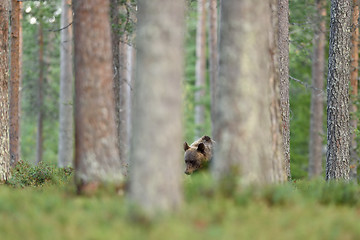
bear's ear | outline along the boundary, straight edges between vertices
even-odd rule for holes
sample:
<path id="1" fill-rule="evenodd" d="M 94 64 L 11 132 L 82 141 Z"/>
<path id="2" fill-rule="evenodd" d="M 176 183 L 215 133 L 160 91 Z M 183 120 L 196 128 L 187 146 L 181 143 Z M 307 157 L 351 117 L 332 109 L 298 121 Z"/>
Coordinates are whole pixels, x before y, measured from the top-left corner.
<path id="1" fill-rule="evenodd" d="M 188 142 L 184 142 L 183 147 L 184 147 L 184 151 L 186 151 L 190 148 L 187 143 Z"/>
<path id="2" fill-rule="evenodd" d="M 198 146 L 197 150 L 203 153 L 205 152 L 205 147 L 204 143 L 200 143 Z"/>
<path id="3" fill-rule="evenodd" d="M 211 141 L 211 138 L 208 136 L 203 136 L 202 140 L 203 139 L 205 141 Z"/>

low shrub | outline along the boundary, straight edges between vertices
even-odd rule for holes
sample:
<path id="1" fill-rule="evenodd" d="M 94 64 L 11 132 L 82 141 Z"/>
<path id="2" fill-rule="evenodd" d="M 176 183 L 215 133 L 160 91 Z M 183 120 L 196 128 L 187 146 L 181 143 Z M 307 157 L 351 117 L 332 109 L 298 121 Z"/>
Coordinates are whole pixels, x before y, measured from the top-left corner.
<path id="1" fill-rule="evenodd" d="M 25 161 L 19 161 L 17 165 L 11 170 L 11 177 L 6 183 L 13 187 L 18 187 L 22 188 L 26 187 L 31 186 L 37 187 L 46 184 L 60 184 L 68 181 L 72 177 L 73 169 L 69 168 L 58 168 L 47 163 L 40 163 L 36 166 L 33 165 Z"/>

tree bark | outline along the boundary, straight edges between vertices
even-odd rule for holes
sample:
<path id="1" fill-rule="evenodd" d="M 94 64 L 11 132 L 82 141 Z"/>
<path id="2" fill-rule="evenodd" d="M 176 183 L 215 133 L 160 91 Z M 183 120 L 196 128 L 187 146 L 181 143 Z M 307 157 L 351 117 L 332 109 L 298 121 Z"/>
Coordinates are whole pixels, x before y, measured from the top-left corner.
<path id="1" fill-rule="evenodd" d="M 62 12 L 60 29 L 69 26 L 61 31 L 60 56 L 60 83 L 59 126 L 59 147 L 58 166 L 62 168 L 73 166 L 74 147 L 73 110 L 73 50 L 72 27 L 70 24 L 72 20 L 71 0 L 62 0 Z"/>
<path id="2" fill-rule="evenodd" d="M 311 107 L 310 130 L 309 153 L 309 178 L 319 177 L 322 173 L 322 159 L 323 137 L 323 108 L 324 96 L 321 91 L 323 90 L 324 86 L 325 55 L 325 43 L 326 25 L 325 21 L 326 13 L 326 1 L 322 0 L 317 0 L 316 5 L 316 17 L 313 41 L 312 73 L 312 80 Z"/>
<path id="3" fill-rule="evenodd" d="M 211 93 L 211 116 L 212 122 L 214 121 L 215 111 L 215 106 L 216 102 L 215 95 L 217 82 L 218 72 L 218 42 L 217 37 L 218 33 L 217 20 L 217 10 L 218 12 L 217 5 L 217 0 L 208 0 L 209 8 L 209 14 L 208 12 L 209 20 L 209 64 Z M 212 132 L 214 132 L 213 126 L 212 128 Z"/>
<path id="4" fill-rule="evenodd" d="M 137 51 L 136 76 L 134 88 L 131 143 L 130 154 L 130 199 L 142 207 L 148 214 L 153 215 L 157 212 L 171 210 L 178 208 L 182 201 L 181 182 L 181 172 L 182 155 L 180 147 L 182 143 L 182 113 L 181 109 L 183 70 L 183 63 L 184 17 L 184 1 L 138 0 L 138 20 L 136 42 Z"/>
<path id="5" fill-rule="evenodd" d="M 271 18 L 271 23 L 272 25 L 269 29 L 269 50 L 271 58 L 270 67 L 269 87 L 270 97 L 270 114 L 272 149 L 272 156 L 270 157 L 271 163 L 271 167 L 269 170 L 270 181 L 274 183 L 285 182 L 288 177 L 285 166 L 285 160 L 283 140 L 283 136 L 282 132 L 283 126 L 281 117 L 280 102 L 280 82 L 279 59 L 278 36 L 279 31 L 278 10 L 278 0 L 270 0 Z"/>
<path id="6" fill-rule="evenodd" d="M 269 158 L 272 154 L 270 113 L 269 109 L 270 101 L 269 91 L 270 66 L 271 58 L 269 52 L 269 38 L 268 31 L 271 26 L 270 1 L 236 0 L 222 1 L 221 9 L 219 63 L 219 78 L 216 95 L 217 102 L 215 116 L 215 139 L 217 143 L 213 165 L 213 173 L 218 182 L 230 175 L 242 176 L 241 183 L 246 184 L 257 183 L 261 184 L 270 181 L 268 169 L 272 167 Z"/>
<path id="7" fill-rule="evenodd" d="M 110 11 L 111 27 L 112 25 L 111 32 L 112 45 L 113 63 L 113 85 L 115 105 L 115 120 L 117 132 L 119 154 L 121 154 L 120 151 L 120 118 L 121 120 L 120 111 L 120 40 L 121 36 L 119 28 L 120 24 L 119 10 L 120 6 L 120 0 L 110 0 Z"/>
<path id="8" fill-rule="evenodd" d="M 350 147 L 350 178 L 355 181 L 357 177 L 357 170 L 359 163 L 359 159 L 356 150 L 357 146 L 356 135 L 356 131 L 358 123 L 356 114 L 357 110 L 356 102 L 358 97 L 358 70 L 359 72 L 358 64 L 358 60 L 359 50 L 358 46 L 359 36 L 359 25 L 358 27 L 359 9 L 358 0 L 353 0 L 352 22 L 351 53 L 351 71 L 350 80 L 351 90 L 350 94 L 351 98 L 350 105 L 350 127 L 351 133 L 350 140 L 351 138 Z"/>
<path id="9" fill-rule="evenodd" d="M 37 101 L 38 117 L 37 127 L 36 148 L 36 164 L 42 162 L 43 150 L 43 93 L 44 71 L 44 45 L 43 36 L 42 21 L 41 19 L 38 28 L 38 36 L 39 52 L 38 61 L 39 67 L 38 90 L 38 97 Z"/>
<path id="10" fill-rule="evenodd" d="M 289 94 L 289 4 L 288 0 L 278 0 L 278 15 L 279 27 L 278 38 L 279 58 L 280 80 L 280 106 L 282 123 L 283 125 L 282 130 L 283 140 L 283 144 L 285 159 L 285 169 L 289 180 L 291 178 L 290 165 L 290 117 Z"/>
<path id="11" fill-rule="evenodd" d="M 9 135 L 10 139 L 10 162 L 11 166 L 15 166 L 19 159 L 19 101 L 20 65 L 20 15 L 20 3 L 16 0 L 12 0 L 11 23 L 11 67 L 9 87 L 10 88 L 9 95 L 9 99 L 10 131 Z"/>
<path id="12" fill-rule="evenodd" d="M 206 68 L 206 10 L 205 6 L 206 0 L 197 0 L 197 20 L 196 43 L 196 80 L 195 87 L 196 85 L 195 100 L 195 117 L 196 131 L 196 135 L 195 139 L 197 139 L 203 135 L 204 130 L 205 112 L 205 108 L 202 102 L 204 100 L 205 92 Z"/>
<path id="13" fill-rule="evenodd" d="M 329 54 L 329 70 L 327 82 L 327 124 L 328 128 L 327 133 L 327 148 L 326 171 L 326 180 L 341 179 L 349 180 L 349 144 L 350 140 L 349 121 L 349 92 L 350 70 L 350 48 L 351 26 L 351 12 L 352 0 L 331 0 L 331 7 L 330 33 Z"/>
<path id="14" fill-rule="evenodd" d="M 8 58 L 9 46 L 8 38 L 9 36 L 9 15 L 10 5 L 8 0 L 0 1 L 0 136 L 1 134 L 0 143 L 0 183 L 6 181 L 10 176 L 10 157 L 9 134 L 9 98 L 8 94 L 9 68 L 9 56 Z"/>
<path id="15" fill-rule="evenodd" d="M 127 171 L 129 144 L 129 138 L 128 134 L 129 130 L 128 117 L 129 112 L 128 109 L 128 100 L 129 102 L 128 88 L 127 65 L 127 56 L 128 52 L 127 49 L 126 36 L 125 32 L 122 37 L 123 40 L 120 43 L 120 70 L 119 68 L 120 76 L 120 91 L 119 96 L 120 94 L 119 105 L 120 114 L 119 129 L 119 139 L 120 145 L 119 143 L 120 159 L 124 160 L 125 166 L 124 170 L 127 175 Z"/>
<path id="16" fill-rule="evenodd" d="M 98 185 L 107 182 L 118 184 L 123 180 L 122 167 L 117 146 L 117 142 L 115 120 L 115 113 L 112 64 L 110 19 L 109 14 L 109 1 L 97 0 L 90 0 L 86 1 L 74 1 L 73 6 L 74 14 L 74 30 L 75 74 L 75 160 L 75 176 L 79 194 L 96 191 Z"/>

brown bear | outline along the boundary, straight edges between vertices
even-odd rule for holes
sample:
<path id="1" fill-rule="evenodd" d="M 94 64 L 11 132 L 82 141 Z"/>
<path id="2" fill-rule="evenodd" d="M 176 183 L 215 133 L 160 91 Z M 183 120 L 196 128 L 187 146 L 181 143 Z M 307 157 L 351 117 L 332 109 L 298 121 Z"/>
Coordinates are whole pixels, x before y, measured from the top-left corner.
<path id="1" fill-rule="evenodd" d="M 212 158 L 213 154 L 213 148 L 215 141 L 214 141 L 208 136 L 204 136 L 199 139 L 191 144 L 190 147 L 185 141 L 184 145 L 184 149 L 185 153 L 184 155 L 186 167 L 185 174 L 189 175 L 193 173 L 195 171 L 202 168 L 207 165 Z"/>

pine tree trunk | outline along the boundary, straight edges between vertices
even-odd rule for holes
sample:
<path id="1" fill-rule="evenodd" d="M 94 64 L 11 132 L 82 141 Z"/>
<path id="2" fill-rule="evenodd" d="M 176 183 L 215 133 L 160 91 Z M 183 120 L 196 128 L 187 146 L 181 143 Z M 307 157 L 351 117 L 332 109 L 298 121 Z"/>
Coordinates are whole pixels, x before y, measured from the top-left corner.
<path id="1" fill-rule="evenodd" d="M 44 48 L 43 35 L 42 22 L 40 19 L 40 22 L 38 32 L 39 55 L 38 63 L 39 65 L 38 91 L 38 97 L 37 101 L 38 115 L 37 129 L 36 148 L 36 164 L 42 162 L 43 150 L 43 98 L 44 66 Z"/>
<path id="2" fill-rule="evenodd" d="M 120 36 L 121 36 L 119 27 L 120 25 L 119 13 L 120 1 L 118 0 L 110 0 L 110 11 L 111 27 L 112 25 L 111 32 L 112 45 L 113 63 L 113 85 L 115 105 L 115 120 L 116 126 L 117 132 L 116 130 L 118 141 L 118 148 L 120 154 L 120 117 L 121 119 L 120 112 Z"/>
<path id="3" fill-rule="evenodd" d="M 119 10 L 123 11 L 125 7 L 122 5 L 120 6 L 119 0 L 111 0 L 111 19 L 113 28 L 112 31 L 112 46 L 113 58 L 114 80 L 115 108 L 116 116 L 116 120 L 118 143 L 119 154 L 120 158 L 124 165 L 123 170 L 124 174 L 127 175 L 128 161 L 128 156 L 129 142 L 128 133 L 129 129 L 128 120 L 128 101 L 129 96 L 128 94 L 127 65 L 127 44 L 126 42 L 127 38 L 126 29 L 124 28 L 120 29 L 121 24 L 120 19 L 120 15 Z"/>
<path id="4" fill-rule="evenodd" d="M 317 177 L 322 174 L 322 159 L 323 137 L 323 118 L 324 96 L 322 93 L 324 86 L 325 55 L 325 43 L 326 25 L 325 21 L 326 13 L 326 2 L 323 0 L 317 0 L 316 5 L 317 10 L 313 42 L 312 73 L 312 80 L 311 107 L 310 130 L 309 153 L 309 178 Z"/>
<path id="5" fill-rule="evenodd" d="M 128 50 L 127 52 L 126 34 L 124 33 L 122 37 L 123 40 L 120 43 L 120 67 L 119 71 L 120 75 L 120 91 L 119 108 L 120 112 L 119 131 L 119 143 L 120 159 L 125 163 L 124 170 L 127 175 L 127 168 L 129 145 L 128 130 L 129 132 L 128 117 L 128 105 L 129 97 L 128 93 L 127 62 L 127 56 Z"/>
<path id="6" fill-rule="evenodd" d="M 21 158 L 21 107 L 22 87 L 22 80 L 23 74 L 22 70 L 23 56 L 23 30 L 22 26 L 23 16 L 22 12 L 23 6 L 22 2 L 20 2 L 20 16 L 19 35 L 19 61 L 20 65 L 19 70 L 19 100 L 18 98 L 19 106 L 18 116 L 19 118 L 19 141 L 18 145 L 19 161 Z"/>
<path id="7" fill-rule="evenodd" d="M 291 178 L 290 165 L 290 121 L 289 90 L 289 4 L 288 0 L 278 0 L 278 13 L 279 29 L 278 38 L 279 58 L 280 80 L 280 103 L 281 117 L 283 126 L 282 129 L 283 141 L 285 160 L 285 169 L 289 180 Z"/>
<path id="8" fill-rule="evenodd" d="M 74 146 L 73 114 L 73 61 L 72 54 L 73 50 L 72 27 L 70 24 L 72 20 L 71 0 L 62 0 L 61 28 L 67 27 L 61 31 L 60 56 L 60 95 L 59 118 L 59 147 L 58 166 L 62 168 L 73 166 Z"/>
<path id="9" fill-rule="evenodd" d="M 197 14 L 198 14 L 197 18 L 196 45 L 196 81 L 195 86 L 196 84 L 195 101 L 195 113 L 196 135 L 196 139 L 203 135 L 204 130 L 205 112 L 205 108 L 202 102 L 204 100 L 205 92 L 206 65 L 206 10 L 205 6 L 206 0 L 198 0 L 197 5 Z"/>
<path id="10" fill-rule="evenodd" d="M 211 116 L 212 122 L 213 122 L 215 114 L 215 106 L 216 102 L 215 95 L 217 82 L 218 72 L 218 48 L 217 37 L 218 33 L 217 20 L 217 0 L 208 0 L 209 8 L 209 14 L 208 12 L 209 20 L 209 65 L 211 93 Z M 212 132 L 214 132 L 214 129 L 212 129 Z"/>
<path id="11" fill-rule="evenodd" d="M 86 193 L 95 191 L 100 183 L 111 182 L 115 184 L 120 184 L 123 179 L 122 167 L 117 146 L 117 141 L 115 121 L 115 112 L 113 82 L 111 36 L 109 10 L 109 1 L 97 0 L 90 0 L 86 1 L 77 1 L 73 3 L 74 17 L 74 44 L 75 62 L 75 133 L 75 177 L 79 193 Z"/>
<path id="12" fill-rule="evenodd" d="M 9 98 L 10 132 L 10 160 L 11 166 L 15 166 L 19 159 L 19 94 L 20 72 L 20 34 L 19 36 L 20 28 L 20 3 L 16 0 L 12 0 L 11 23 L 11 65 L 10 69 L 11 69 L 9 87 L 10 89 L 9 94 Z"/>
<path id="13" fill-rule="evenodd" d="M 271 26 L 270 1 L 236 0 L 222 1 L 221 10 L 219 62 L 219 78 L 216 95 L 217 102 L 216 107 L 214 126 L 215 133 L 214 137 L 217 143 L 213 165 L 213 172 L 216 179 L 221 180 L 233 174 L 236 176 L 241 175 L 243 184 L 258 183 L 264 183 L 270 181 L 268 169 L 271 168 L 271 162 L 269 158 L 272 154 L 271 137 L 271 128 L 269 108 L 270 102 L 269 90 L 270 66 L 271 58 L 269 52 L 269 38 L 268 31 Z"/>
<path id="14" fill-rule="evenodd" d="M 285 160 L 283 140 L 282 130 L 283 125 L 281 120 L 280 99 L 280 83 L 279 60 L 278 37 L 279 28 L 278 13 L 278 0 L 270 0 L 271 17 L 271 21 L 272 27 L 269 28 L 269 39 L 271 58 L 271 65 L 269 81 L 270 87 L 270 113 L 272 149 L 272 156 L 270 157 L 271 163 L 271 168 L 269 169 L 270 181 L 274 183 L 284 182 L 288 179 L 287 173 L 285 167 Z"/>
<path id="15" fill-rule="evenodd" d="M 357 110 L 356 102 L 358 97 L 358 70 L 359 72 L 358 64 L 358 60 L 359 50 L 358 46 L 359 36 L 359 25 L 358 27 L 359 9 L 358 0 L 353 0 L 352 22 L 351 53 L 351 74 L 350 78 L 351 90 L 350 94 L 351 98 L 350 105 L 350 127 L 351 133 L 350 140 L 351 138 L 350 147 L 350 178 L 354 180 L 357 178 L 357 170 L 359 163 L 359 159 L 356 150 L 357 146 L 356 137 L 357 122 L 358 122 L 356 114 Z"/>
<path id="16" fill-rule="evenodd" d="M 8 92 L 9 70 L 9 57 L 8 59 L 9 45 L 8 39 L 9 33 L 9 15 L 10 5 L 8 0 L 4 0 L 0 2 L 0 137 L 0 183 L 6 181 L 10 176 L 10 157 L 9 134 L 9 103 Z"/>
<path id="17" fill-rule="evenodd" d="M 182 153 L 180 147 L 182 143 L 182 113 L 181 109 L 183 70 L 183 63 L 184 15 L 184 1 L 138 0 L 138 20 L 136 42 L 137 51 L 136 76 L 134 88 L 134 98 L 132 113 L 132 127 L 130 157 L 130 199 L 142 207 L 148 214 L 153 215 L 159 211 L 172 210 L 178 208 L 182 201 L 181 182 Z"/>
<path id="18" fill-rule="evenodd" d="M 327 133 L 327 148 L 326 171 L 326 180 L 339 179 L 349 180 L 349 145 L 350 141 L 349 118 L 349 92 L 350 70 L 350 48 L 351 26 L 351 12 L 352 0 L 331 0 L 331 7 L 330 33 L 329 54 L 329 70 L 327 84 L 327 124 L 328 128 Z"/>

